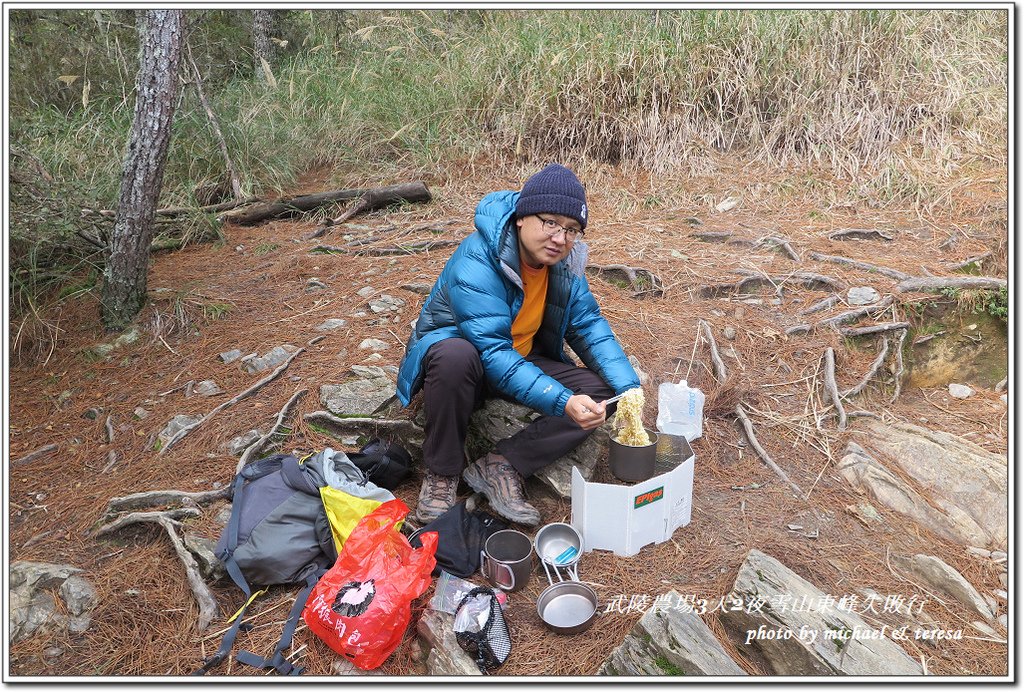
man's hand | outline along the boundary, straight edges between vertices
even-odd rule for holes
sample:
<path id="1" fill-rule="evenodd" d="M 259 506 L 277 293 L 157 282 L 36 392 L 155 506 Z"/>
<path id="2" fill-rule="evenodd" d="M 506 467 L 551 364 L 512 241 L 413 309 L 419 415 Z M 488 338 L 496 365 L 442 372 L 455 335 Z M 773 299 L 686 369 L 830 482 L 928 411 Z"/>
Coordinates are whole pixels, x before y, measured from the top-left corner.
<path id="1" fill-rule="evenodd" d="M 606 417 L 604 404 L 596 402 L 587 395 L 580 394 L 569 397 L 565 407 L 565 415 L 571 418 L 585 430 L 591 430 L 597 428 L 605 422 Z"/>

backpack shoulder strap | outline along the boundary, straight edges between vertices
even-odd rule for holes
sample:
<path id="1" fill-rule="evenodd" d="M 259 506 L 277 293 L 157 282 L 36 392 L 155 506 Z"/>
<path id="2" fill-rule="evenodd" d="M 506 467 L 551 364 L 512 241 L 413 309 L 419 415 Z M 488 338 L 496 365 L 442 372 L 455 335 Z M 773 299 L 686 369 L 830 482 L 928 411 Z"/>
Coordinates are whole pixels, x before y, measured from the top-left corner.
<path id="1" fill-rule="evenodd" d="M 301 675 L 305 668 L 295 666 L 284 657 L 284 651 L 291 646 L 293 636 L 303 609 L 309 596 L 322 574 L 314 570 L 307 575 L 304 585 L 297 595 L 285 624 L 282 634 L 271 656 L 266 658 L 260 657 L 246 650 L 240 651 L 236 654 L 236 660 L 243 664 L 258 668 L 273 668 L 281 675 Z"/>

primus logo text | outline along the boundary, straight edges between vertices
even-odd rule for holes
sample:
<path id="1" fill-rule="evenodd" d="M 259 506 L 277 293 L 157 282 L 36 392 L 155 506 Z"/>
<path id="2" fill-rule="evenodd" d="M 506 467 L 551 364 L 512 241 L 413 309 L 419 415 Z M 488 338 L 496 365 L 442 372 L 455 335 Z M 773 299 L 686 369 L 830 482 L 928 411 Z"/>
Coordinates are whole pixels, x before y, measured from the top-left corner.
<path id="1" fill-rule="evenodd" d="M 634 509 L 650 504 L 663 498 L 664 494 L 664 488 L 663 486 L 634 497 Z"/>

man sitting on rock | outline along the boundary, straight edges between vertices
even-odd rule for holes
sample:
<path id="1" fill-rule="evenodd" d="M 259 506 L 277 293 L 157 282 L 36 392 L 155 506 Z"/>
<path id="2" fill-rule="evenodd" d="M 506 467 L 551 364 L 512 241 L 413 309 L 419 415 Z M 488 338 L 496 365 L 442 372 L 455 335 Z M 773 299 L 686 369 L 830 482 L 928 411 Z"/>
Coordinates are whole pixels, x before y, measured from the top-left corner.
<path id="1" fill-rule="evenodd" d="M 455 505 L 460 474 L 472 489 L 484 494 L 496 512 L 513 522 L 533 526 L 540 523 L 540 512 L 526 501 L 524 480 L 580 445 L 612 413 L 600 401 L 639 385 L 638 378 L 589 289 L 585 274 L 587 247 L 582 241 L 588 213 L 584 189 L 572 170 L 553 163 L 527 180 L 521 192 L 501 191 L 488 194 L 478 204 L 475 215 L 476 232 L 463 241 L 446 264 L 428 296 L 408 342 L 398 378 L 397 394 L 405 406 L 422 387 L 426 420 L 423 451 L 426 470 L 414 516 L 425 524 Z M 543 414 L 521 431 L 497 443 L 492 451 L 467 466 L 464 444 L 471 414 L 493 395 L 524 404 Z M 586 365 L 578 368 L 565 352 L 565 341 Z"/>

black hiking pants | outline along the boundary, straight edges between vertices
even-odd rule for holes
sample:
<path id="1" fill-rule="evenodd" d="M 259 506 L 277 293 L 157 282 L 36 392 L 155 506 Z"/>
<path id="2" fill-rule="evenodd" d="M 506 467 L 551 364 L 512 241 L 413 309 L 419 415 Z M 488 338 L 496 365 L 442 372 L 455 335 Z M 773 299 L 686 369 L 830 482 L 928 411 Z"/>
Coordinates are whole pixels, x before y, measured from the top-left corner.
<path id="1" fill-rule="evenodd" d="M 448 476 L 460 475 L 466 463 L 465 440 L 471 414 L 484 405 L 488 396 L 514 400 L 488 386 L 478 351 L 468 340 L 450 337 L 432 346 L 424 357 L 423 366 L 425 374 L 423 389 L 426 420 L 423 450 L 425 466 L 436 474 Z M 542 415 L 521 431 L 496 443 L 495 451 L 505 457 L 523 477 L 528 477 L 568 453 L 584 441 L 593 431 L 584 430 L 571 417 Z M 611 396 L 615 393 L 598 374 L 587 368 L 576 366 L 531 353 L 527 360 L 567 387 L 575 394 L 586 394 L 598 402 Z M 614 412 L 615 404 L 608 407 L 608 417 Z"/>

